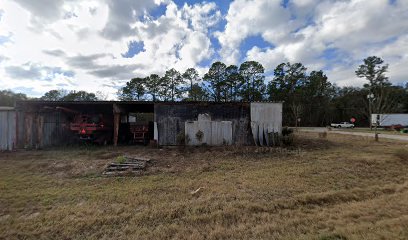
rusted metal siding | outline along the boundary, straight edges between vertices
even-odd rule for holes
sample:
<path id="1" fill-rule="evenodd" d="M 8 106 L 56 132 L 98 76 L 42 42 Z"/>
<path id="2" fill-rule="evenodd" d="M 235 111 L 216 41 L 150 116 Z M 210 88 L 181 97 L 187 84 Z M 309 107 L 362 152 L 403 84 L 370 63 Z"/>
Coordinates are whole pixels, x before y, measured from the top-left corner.
<path id="1" fill-rule="evenodd" d="M 256 145 L 267 146 L 275 145 L 274 141 L 276 135 L 281 135 L 282 129 L 282 103 L 251 103 L 251 126 L 253 138 Z"/>
<path id="2" fill-rule="evenodd" d="M 6 110 L 4 111 L 0 110 L 0 150 L 3 151 L 10 151 L 14 149 L 16 145 L 16 112 L 12 110 Z"/>
<path id="3" fill-rule="evenodd" d="M 250 126 L 250 112 L 249 103 L 192 103 L 185 102 L 176 104 L 172 103 L 155 103 L 155 121 L 157 125 L 159 145 L 178 145 L 177 140 L 177 136 L 181 134 L 185 134 L 185 122 L 190 122 L 197 121 L 200 114 L 209 114 L 212 120 L 217 122 L 226 121 L 230 121 L 232 136 L 231 144 L 236 145 L 249 145 L 253 144 Z"/>

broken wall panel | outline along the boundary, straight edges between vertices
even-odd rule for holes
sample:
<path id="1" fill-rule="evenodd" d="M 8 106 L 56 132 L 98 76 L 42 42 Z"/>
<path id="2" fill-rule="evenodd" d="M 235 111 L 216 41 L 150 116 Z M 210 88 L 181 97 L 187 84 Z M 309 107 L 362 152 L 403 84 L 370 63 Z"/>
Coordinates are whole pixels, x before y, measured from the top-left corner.
<path id="1" fill-rule="evenodd" d="M 250 103 L 225 103 L 203 102 L 182 102 L 178 103 L 170 102 L 163 102 L 161 103 L 155 103 L 155 121 L 157 125 L 159 145 L 178 145 L 177 136 L 184 133 L 185 126 L 185 122 L 190 122 L 197 121 L 200 114 L 209 114 L 212 121 L 230 121 L 231 125 L 232 139 L 231 144 L 238 145 L 249 145 L 253 144 L 250 125 Z"/>
<path id="2" fill-rule="evenodd" d="M 232 145 L 232 121 L 193 121 L 191 122 L 185 122 L 185 137 L 186 141 L 186 145 L 196 146 L 203 145 L 215 146 L 226 145 Z"/>
<path id="3" fill-rule="evenodd" d="M 266 103 L 259 102 L 255 103 L 251 103 L 251 127 L 255 144 L 262 146 L 266 145 L 269 146 L 276 144 L 271 140 L 275 138 L 275 134 L 280 135 L 282 131 L 282 103 Z"/>

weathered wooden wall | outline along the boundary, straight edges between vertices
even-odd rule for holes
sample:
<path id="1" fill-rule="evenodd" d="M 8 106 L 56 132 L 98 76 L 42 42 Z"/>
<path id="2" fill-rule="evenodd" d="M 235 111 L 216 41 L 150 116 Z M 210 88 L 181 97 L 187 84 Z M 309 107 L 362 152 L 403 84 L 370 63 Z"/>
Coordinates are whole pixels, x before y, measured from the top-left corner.
<path id="1" fill-rule="evenodd" d="M 48 112 L 39 112 L 41 113 L 19 111 L 17 114 L 17 146 L 21 148 L 25 147 L 29 148 L 38 147 L 43 147 L 63 145 L 67 144 L 71 142 L 73 137 L 71 132 L 69 130 L 69 122 L 66 115 L 63 113 L 58 111 Z"/>

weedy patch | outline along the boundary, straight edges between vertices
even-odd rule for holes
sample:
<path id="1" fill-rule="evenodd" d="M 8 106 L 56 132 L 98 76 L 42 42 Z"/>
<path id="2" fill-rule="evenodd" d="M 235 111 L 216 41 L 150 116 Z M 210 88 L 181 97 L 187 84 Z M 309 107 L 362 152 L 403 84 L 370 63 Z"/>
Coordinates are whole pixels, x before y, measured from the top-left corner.
<path id="1" fill-rule="evenodd" d="M 320 139 L 321 138 L 325 138 L 323 139 L 327 138 L 327 133 L 325 130 L 324 132 L 319 132 L 318 134 Z"/>
<path id="2" fill-rule="evenodd" d="M 126 157 L 124 156 L 117 156 L 115 160 L 116 160 L 116 163 L 122 164 L 126 162 Z"/>

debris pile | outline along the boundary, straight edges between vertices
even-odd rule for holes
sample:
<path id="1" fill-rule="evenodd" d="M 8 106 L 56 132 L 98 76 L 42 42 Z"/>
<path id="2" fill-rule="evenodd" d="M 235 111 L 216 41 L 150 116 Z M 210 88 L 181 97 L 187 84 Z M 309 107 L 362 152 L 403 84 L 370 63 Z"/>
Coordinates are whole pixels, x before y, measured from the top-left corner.
<path id="1" fill-rule="evenodd" d="M 146 170 L 147 166 L 150 161 L 150 159 L 140 157 L 124 156 L 123 155 L 118 162 L 108 164 L 105 169 L 103 173 L 103 175 L 112 176 L 124 175 L 133 174 L 139 174 L 144 171 Z"/>

